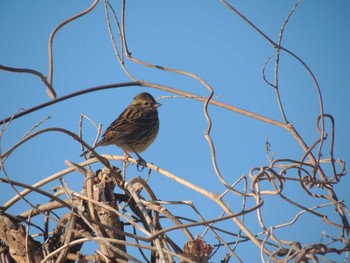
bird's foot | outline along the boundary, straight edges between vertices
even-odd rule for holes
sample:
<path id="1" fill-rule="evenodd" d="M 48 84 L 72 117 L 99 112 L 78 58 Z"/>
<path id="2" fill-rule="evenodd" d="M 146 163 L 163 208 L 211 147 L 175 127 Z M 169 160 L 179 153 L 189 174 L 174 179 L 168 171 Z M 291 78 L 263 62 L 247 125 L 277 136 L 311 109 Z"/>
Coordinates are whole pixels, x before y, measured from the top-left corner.
<path id="1" fill-rule="evenodd" d="M 137 170 L 140 172 L 142 172 L 147 165 L 147 163 L 134 149 L 134 153 L 137 155 L 138 159 L 136 160 Z M 132 158 L 131 157 L 128 152 L 124 150 L 124 154 L 125 160 L 126 161 L 128 162 L 128 158 Z"/>
<path id="2" fill-rule="evenodd" d="M 140 158 L 137 160 L 137 170 L 140 172 L 142 172 L 147 165 L 147 163 L 144 159 Z"/>

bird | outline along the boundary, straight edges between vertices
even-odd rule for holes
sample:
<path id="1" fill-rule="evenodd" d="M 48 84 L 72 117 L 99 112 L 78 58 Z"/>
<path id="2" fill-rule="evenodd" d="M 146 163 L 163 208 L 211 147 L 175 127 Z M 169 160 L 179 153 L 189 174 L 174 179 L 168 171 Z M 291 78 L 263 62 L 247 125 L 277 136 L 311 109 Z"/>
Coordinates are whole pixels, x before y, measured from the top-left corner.
<path id="1" fill-rule="evenodd" d="M 97 142 L 93 149 L 95 149 L 100 146 L 115 145 L 122 149 L 126 158 L 130 157 L 129 152 L 135 153 L 138 158 L 137 163 L 145 166 L 145 161 L 139 154 L 147 149 L 153 142 L 157 136 L 159 129 L 158 107 L 162 105 L 156 101 L 152 95 L 146 92 L 143 92 L 134 97 L 133 101 L 128 106 L 110 125 L 103 134 L 101 140 Z M 85 155 L 90 151 L 85 151 L 81 156 Z"/>

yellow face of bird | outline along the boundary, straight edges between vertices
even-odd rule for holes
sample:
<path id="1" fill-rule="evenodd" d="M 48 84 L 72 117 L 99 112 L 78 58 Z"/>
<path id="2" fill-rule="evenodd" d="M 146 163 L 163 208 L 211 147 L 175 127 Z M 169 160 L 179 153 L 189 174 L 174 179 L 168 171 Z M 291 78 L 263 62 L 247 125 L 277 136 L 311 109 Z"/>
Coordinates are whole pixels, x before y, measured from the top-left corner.
<path id="1" fill-rule="evenodd" d="M 139 107 L 152 109 L 154 110 L 158 108 L 162 104 L 157 103 L 153 97 L 153 96 L 148 93 L 144 92 L 145 93 L 141 93 L 136 96 L 131 104 L 131 106 L 135 107 Z"/>

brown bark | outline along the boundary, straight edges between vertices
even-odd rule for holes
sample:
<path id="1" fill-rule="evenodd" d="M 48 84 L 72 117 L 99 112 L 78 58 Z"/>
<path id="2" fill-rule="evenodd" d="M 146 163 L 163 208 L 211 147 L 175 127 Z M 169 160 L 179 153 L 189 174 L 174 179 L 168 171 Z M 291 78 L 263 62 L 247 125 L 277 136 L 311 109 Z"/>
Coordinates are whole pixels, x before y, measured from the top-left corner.
<path id="1" fill-rule="evenodd" d="M 19 224 L 16 219 L 12 217 L 5 214 L 0 214 L 0 240 L 9 247 L 9 251 L 8 249 L 9 254 L 14 261 L 20 263 L 36 262 L 40 262 L 43 258 L 43 254 L 41 248 L 41 244 L 28 235 L 23 225 Z"/>

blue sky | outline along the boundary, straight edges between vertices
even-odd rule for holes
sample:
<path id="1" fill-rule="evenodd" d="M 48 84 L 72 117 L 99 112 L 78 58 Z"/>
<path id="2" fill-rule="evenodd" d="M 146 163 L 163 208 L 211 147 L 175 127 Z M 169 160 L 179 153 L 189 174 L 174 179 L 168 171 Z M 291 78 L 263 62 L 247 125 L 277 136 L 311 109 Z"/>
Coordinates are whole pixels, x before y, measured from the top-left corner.
<path id="1" fill-rule="evenodd" d="M 126 8 L 126 32 L 129 49 L 134 57 L 155 64 L 188 71 L 201 77 L 213 88 L 219 101 L 254 112 L 282 122 L 274 90 L 263 81 L 261 72 L 266 59 L 275 53 L 275 49 L 260 35 L 219 1 L 141 1 L 128 1 Z M 313 1 L 302 1 L 286 26 L 282 45 L 297 55 L 309 66 L 316 77 L 322 91 L 325 113 L 332 114 L 335 119 L 335 158 L 350 161 L 350 125 L 349 121 L 350 53 L 349 47 L 350 3 L 346 1 Z M 130 81 L 120 68 L 112 47 L 107 27 L 103 2 L 100 2 L 92 12 L 62 28 L 57 34 L 53 45 L 54 55 L 54 74 L 53 85 L 59 97 L 80 90 L 100 85 Z M 213 169 L 208 144 L 203 135 L 207 127 L 202 103 L 189 99 L 161 99 L 162 106 L 159 110 L 161 126 L 158 138 L 142 156 L 148 161 L 212 192 L 220 193 L 225 189 L 218 180 Z M 91 1 L 0 1 L 0 65 L 34 69 L 48 75 L 48 56 L 47 45 L 50 32 L 62 21 L 88 7 Z M 265 152 L 265 144 L 267 136 L 275 157 L 301 160 L 302 150 L 292 136 L 285 130 L 245 116 L 210 105 L 209 112 L 213 122 L 212 137 L 215 144 L 218 163 L 222 175 L 231 184 L 243 175 L 248 175 L 251 168 L 269 165 Z M 149 88 L 128 87 L 91 93 L 43 109 L 12 122 L 1 137 L 1 151 L 5 151 L 15 143 L 34 125 L 47 117 L 52 117 L 38 128 L 61 127 L 78 133 L 80 116 L 83 112 L 106 129 L 138 92 L 147 91 L 158 97 L 174 94 Z M 11 179 L 31 184 L 65 168 L 64 160 L 80 162 L 80 145 L 66 136 L 50 133 L 30 141 L 14 152 L 5 165 Z M 280 64 L 280 93 L 287 117 L 309 146 L 319 137 L 315 127 L 315 121 L 320 112 L 315 86 L 305 68 L 288 54 L 282 52 Z M 0 71 L 0 119 L 10 116 L 20 108 L 29 108 L 49 100 L 44 86 L 36 76 Z M 295 1 L 273 1 L 243 0 L 230 3 L 273 40 L 277 41 L 280 28 Z M 160 200 L 192 200 L 206 219 L 219 216 L 221 211 L 214 203 L 155 172 L 149 182 Z M 126 61 L 127 68 L 138 79 L 169 86 L 206 97 L 209 93 L 200 83 L 188 77 L 148 68 Z M 287 240 L 296 239 L 307 243 L 320 242 L 322 230 L 337 237 L 338 232 L 315 217 L 305 215 L 298 224 L 278 234 Z M 299 210 L 274 197 L 268 196 L 263 211 L 267 226 L 290 221 Z M 298 183 L 289 183 L 284 186 L 284 193 L 295 200 L 305 202 L 308 207 L 323 203 L 305 196 Z M 240 244 L 236 251 L 245 260 L 260 260 L 259 250 L 248 244 Z M 349 180 L 346 175 L 335 188 L 340 200 L 350 201 L 348 191 Z M 92 145 L 97 129 L 84 121 L 84 139 Z M 83 179 L 79 174 L 66 177 L 72 188 L 79 191 Z M 197 218 L 191 209 L 177 206 L 167 207 L 175 213 Z M 255 234 L 261 231 L 254 214 L 246 217 L 246 223 Z M 232 211 L 241 211 L 242 199 L 231 195 L 225 202 L 231 202 Z M 2 203 L 15 193 L 6 185 L 0 185 Z M 114 145 L 97 149 L 99 153 L 122 154 Z M 266 68 L 266 76 L 272 83 L 274 64 L 270 63 Z M 131 167 L 127 177 L 146 176 Z M 218 262 L 226 252 L 223 248 L 212 260 Z M 22 211 L 28 209 L 22 202 L 12 211 Z M 328 156 L 329 140 L 325 140 L 323 155 Z M 211 235 L 204 237 L 210 243 L 218 243 Z M 227 227 L 237 234 L 237 227 L 231 223 Z M 322 211 L 331 213 L 334 220 L 340 220 L 330 209 Z M 185 237 L 171 233 L 181 243 Z M 116 11 L 120 15 L 120 5 L 113 2 Z M 37 196 L 32 196 L 32 203 L 40 202 Z M 311 235 L 305 236 L 303 231 L 312 229 Z M 204 230 L 193 229 L 194 235 Z M 325 130 L 330 131 L 328 121 Z M 254 205 L 250 199 L 247 205 Z M 58 181 L 49 186 L 57 185 Z"/>

